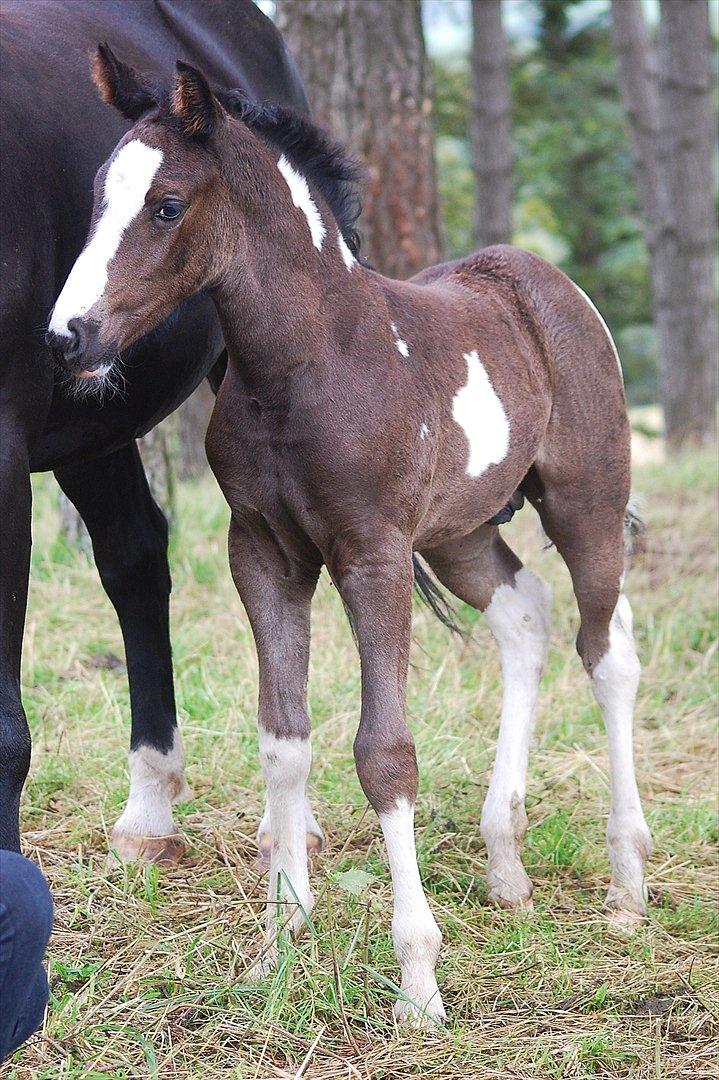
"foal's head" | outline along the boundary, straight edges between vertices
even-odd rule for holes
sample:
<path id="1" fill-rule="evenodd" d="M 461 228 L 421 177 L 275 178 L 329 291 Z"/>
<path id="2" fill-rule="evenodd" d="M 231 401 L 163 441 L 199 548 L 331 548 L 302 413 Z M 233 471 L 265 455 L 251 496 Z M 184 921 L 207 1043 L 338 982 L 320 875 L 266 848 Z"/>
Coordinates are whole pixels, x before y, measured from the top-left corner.
<path id="1" fill-rule="evenodd" d="M 286 145 L 290 156 L 307 143 L 326 199 L 351 243 L 351 229 L 359 209 L 356 193 L 356 168 L 307 121 L 278 109 L 251 105 L 239 90 L 225 94 L 222 105 L 199 71 L 179 61 L 172 94 L 162 94 L 112 54 L 108 46 L 100 46 L 93 62 L 93 75 L 102 97 L 134 124 L 96 175 L 91 228 L 86 246 L 76 261 L 52 312 L 47 342 L 58 351 L 72 373 L 86 379 L 106 376 L 116 355 L 152 329 L 184 299 L 221 281 L 230 264 L 241 262 L 248 243 L 251 209 L 263 197 L 269 176 L 277 176 L 275 147 Z"/>

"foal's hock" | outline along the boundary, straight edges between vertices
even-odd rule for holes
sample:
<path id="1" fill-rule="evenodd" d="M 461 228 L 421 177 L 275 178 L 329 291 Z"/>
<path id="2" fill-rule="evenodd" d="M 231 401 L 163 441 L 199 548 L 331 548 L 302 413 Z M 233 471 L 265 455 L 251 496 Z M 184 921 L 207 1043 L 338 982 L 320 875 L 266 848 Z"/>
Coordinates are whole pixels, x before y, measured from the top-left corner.
<path id="1" fill-rule="evenodd" d="M 305 792 L 312 758 L 306 700 L 311 601 L 322 564 L 326 565 L 354 621 L 362 670 L 361 718 L 354 747 L 358 776 L 384 833 L 394 890 L 393 935 L 402 976 L 397 1014 L 423 1021 L 444 1016 L 434 971 L 442 938 L 422 889 L 415 853 L 413 819 L 418 783 L 416 756 L 404 709 L 410 631 L 413 552 L 419 552 L 449 591 L 485 612 L 501 653 L 504 695 L 497 757 L 480 821 L 488 852 L 489 896 L 502 907 L 529 907 L 533 888 L 521 863 L 527 763 L 539 684 L 550 637 L 550 589 L 521 563 L 489 522 L 518 490 L 532 503 L 571 573 L 581 618 L 578 648 L 607 727 L 612 779 L 608 840 L 612 872 L 607 904 L 615 919 L 637 919 L 644 913 L 643 872 L 651 843 L 639 800 L 632 759 L 632 715 L 639 674 L 628 601 L 621 591 L 624 572 L 623 522 L 629 493 L 629 432 L 617 352 L 598 311 L 569 279 L 538 257 L 509 247 L 493 247 L 460 261 L 430 268 L 409 281 L 391 281 L 362 264 L 351 242 L 354 173 L 339 150 L 309 124 L 277 111 L 244 110 L 236 95 L 223 107 L 198 71 L 180 64 L 172 98 L 153 105 L 133 126 L 99 174 L 91 246 L 115 227 L 103 271 L 102 290 L 78 301 L 104 359 L 153 327 L 180 299 L 206 288 L 217 306 L 230 359 L 207 437 L 209 460 L 232 510 L 229 544 L 233 576 L 251 623 L 258 651 L 260 755 L 268 793 L 259 836 L 270 862 L 266 939 L 259 971 L 275 960 L 278 915 L 298 930 L 313 905 L 305 846 L 322 841 Z M 102 53 L 95 70 L 105 98 L 119 106 L 136 75 Z"/>

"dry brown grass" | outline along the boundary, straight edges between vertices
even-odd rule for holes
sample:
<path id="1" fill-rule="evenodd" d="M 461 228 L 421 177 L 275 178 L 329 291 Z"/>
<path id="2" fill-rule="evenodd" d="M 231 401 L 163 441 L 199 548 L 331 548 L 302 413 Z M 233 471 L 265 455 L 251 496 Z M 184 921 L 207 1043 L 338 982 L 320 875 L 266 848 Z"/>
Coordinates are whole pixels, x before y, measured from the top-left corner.
<path id="1" fill-rule="evenodd" d="M 253 723 L 255 668 L 250 636 L 225 568 L 224 508 L 210 483 L 185 490 L 174 560 L 174 631 L 178 692 L 194 799 L 179 812 L 192 854 L 180 870 L 105 869 L 106 837 L 124 799 L 127 702 L 125 675 L 97 658 L 122 651 L 114 618 L 89 566 L 55 546 L 51 488 L 40 481 L 32 594 L 24 678 L 36 749 L 23 807 L 25 850 L 42 865 L 52 884 L 57 917 L 50 949 L 51 1006 L 45 1028 L 6 1068 L 16 1078 L 257 1077 L 465 1078 L 628 1077 L 673 1080 L 716 1077 L 719 973 L 717 962 L 716 740 L 716 469 L 707 458 L 643 468 L 635 485 L 647 495 L 649 547 L 629 579 L 644 673 L 638 711 L 637 758 L 641 790 L 656 846 L 650 867 L 651 913 L 634 937 L 612 936 L 600 911 L 609 873 L 602 839 L 609 794 L 604 737 L 572 644 L 577 620 L 566 573 L 554 551 L 543 551 L 531 510 L 510 526 L 513 543 L 555 587 L 555 627 L 530 774 L 526 863 L 536 886 L 534 916 L 522 918 L 485 906 L 484 852 L 477 823 L 492 758 L 500 698 L 498 663 L 486 627 L 467 610 L 474 640 L 462 647 L 418 610 L 408 705 L 423 775 L 417 841 L 423 877 L 445 938 L 438 975 L 451 1020 L 430 1036 L 395 1030 L 390 1009 L 397 972 L 389 938 L 390 896 L 375 819 L 367 813 L 350 758 L 358 711 L 358 664 L 337 597 L 325 582 L 315 613 L 311 699 L 315 735 L 314 799 L 329 842 L 316 870 L 315 932 L 296 946 L 286 942 L 279 974 L 264 984 L 248 985 L 243 975 L 258 946 L 264 884 L 254 869 L 254 832 L 262 802 Z M 343 890 L 335 872 L 362 866 L 373 878 L 358 898 Z"/>

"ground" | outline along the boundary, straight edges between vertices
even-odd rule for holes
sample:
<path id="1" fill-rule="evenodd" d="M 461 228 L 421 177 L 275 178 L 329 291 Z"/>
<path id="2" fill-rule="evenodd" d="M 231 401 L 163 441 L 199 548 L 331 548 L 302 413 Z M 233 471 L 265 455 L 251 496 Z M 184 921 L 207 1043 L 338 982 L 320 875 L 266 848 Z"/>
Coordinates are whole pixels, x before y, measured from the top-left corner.
<path id="1" fill-rule="evenodd" d="M 650 916 L 630 938 L 610 931 L 601 910 L 609 872 L 603 837 L 609 803 L 604 732 L 573 645 L 577 619 L 566 572 L 555 550 L 544 550 L 532 509 L 524 509 L 504 533 L 555 591 L 555 622 L 529 779 L 526 866 L 535 884 L 534 914 L 519 916 L 487 907 L 479 816 L 491 765 L 500 704 L 499 664 L 482 617 L 461 607 L 472 641 L 462 645 L 418 606 L 409 687 L 409 715 L 422 772 L 417 834 L 421 872 L 445 939 L 437 973 L 450 1020 L 429 1035 L 396 1030 L 390 1013 L 397 971 L 390 938 L 390 890 L 376 820 L 367 807 L 352 767 L 351 745 L 358 718 L 358 662 L 338 596 L 324 579 L 315 606 L 310 698 L 314 732 L 313 800 L 328 841 L 313 877 L 318 898 L 311 934 L 298 944 L 284 943 L 279 973 L 266 983 L 248 984 L 245 973 L 258 947 L 264 883 L 255 868 L 254 834 L 262 805 L 254 715 L 257 670 L 249 628 L 228 574 L 225 546 L 227 511 L 211 480 L 181 487 L 173 551 L 173 628 L 178 700 L 194 799 L 177 810 L 191 856 L 181 869 L 105 869 L 107 835 L 121 810 L 127 787 L 128 695 L 118 626 L 89 561 L 58 544 L 54 481 L 37 478 L 32 584 L 23 678 L 35 750 L 22 808 L 24 849 L 49 876 L 57 906 L 49 953 L 51 1005 L 44 1032 L 17 1054 L 3 1075 L 20 1078 L 212 1078 L 329 1077 L 542 1078 L 625 1077 L 682 1080 L 715 1076 L 718 1026 L 716 791 L 716 465 L 708 454 L 636 469 L 635 486 L 646 498 L 647 544 L 628 581 L 644 675 L 639 697 L 636 748 L 640 788 L 656 848 L 649 866 Z"/>

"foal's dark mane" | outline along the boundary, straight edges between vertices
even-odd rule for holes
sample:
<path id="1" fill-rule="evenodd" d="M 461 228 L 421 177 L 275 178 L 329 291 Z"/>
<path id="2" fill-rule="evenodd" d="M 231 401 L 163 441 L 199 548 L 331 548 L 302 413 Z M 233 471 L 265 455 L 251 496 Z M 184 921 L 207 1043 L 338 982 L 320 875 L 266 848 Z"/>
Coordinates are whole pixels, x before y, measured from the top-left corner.
<path id="1" fill-rule="evenodd" d="M 362 167 L 346 150 L 322 129 L 300 114 L 272 103 L 258 103 L 251 101 L 242 90 L 233 90 L 215 95 L 230 114 L 280 150 L 317 190 L 333 213 L 346 243 L 355 256 L 359 255 L 360 238 L 355 226 L 361 211 L 360 185 L 363 175 Z"/>

